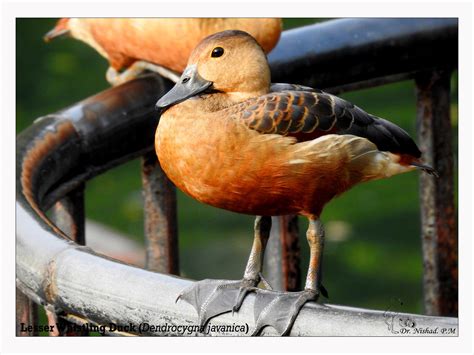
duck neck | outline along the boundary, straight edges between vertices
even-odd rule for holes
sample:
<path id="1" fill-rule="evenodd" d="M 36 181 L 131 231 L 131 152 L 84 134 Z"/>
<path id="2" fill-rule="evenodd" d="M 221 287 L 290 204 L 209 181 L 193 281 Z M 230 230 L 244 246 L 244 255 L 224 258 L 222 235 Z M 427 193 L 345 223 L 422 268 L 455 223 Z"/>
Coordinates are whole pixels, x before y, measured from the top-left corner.
<path id="1" fill-rule="evenodd" d="M 205 95 L 200 98 L 197 103 L 198 109 L 209 112 L 213 112 L 221 110 L 254 97 L 258 97 L 265 94 L 269 92 L 269 90 L 259 92 L 236 92 L 218 93 L 214 93 L 209 95 Z"/>

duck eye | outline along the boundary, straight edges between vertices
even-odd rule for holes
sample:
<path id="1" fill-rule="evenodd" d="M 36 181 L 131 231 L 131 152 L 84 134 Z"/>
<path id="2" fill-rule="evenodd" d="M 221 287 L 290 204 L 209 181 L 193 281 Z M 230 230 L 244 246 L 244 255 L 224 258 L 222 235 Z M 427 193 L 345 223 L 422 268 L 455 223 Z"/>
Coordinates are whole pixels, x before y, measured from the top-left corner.
<path id="1" fill-rule="evenodd" d="M 211 57 L 219 57 L 223 55 L 224 51 L 225 50 L 221 47 L 217 47 L 213 49 L 211 53 Z"/>

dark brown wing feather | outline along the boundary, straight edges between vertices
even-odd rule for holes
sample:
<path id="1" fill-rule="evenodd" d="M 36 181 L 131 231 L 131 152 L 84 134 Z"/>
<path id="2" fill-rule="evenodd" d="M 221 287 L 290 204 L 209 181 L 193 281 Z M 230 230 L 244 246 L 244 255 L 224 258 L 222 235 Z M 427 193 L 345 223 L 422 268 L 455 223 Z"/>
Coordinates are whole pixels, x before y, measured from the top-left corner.
<path id="1" fill-rule="evenodd" d="M 350 134 L 366 138 L 373 142 L 381 150 L 401 154 L 407 154 L 416 158 L 420 157 L 421 153 L 415 143 L 405 131 L 391 122 L 367 113 L 351 103 L 336 96 L 307 87 L 290 84 L 273 84 L 271 93 L 245 101 L 232 107 L 232 113 L 234 118 L 243 122 L 250 128 L 265 134 L 277 134 L 296 137 L 300 141 L 307 141 L 326 134 Z"/>

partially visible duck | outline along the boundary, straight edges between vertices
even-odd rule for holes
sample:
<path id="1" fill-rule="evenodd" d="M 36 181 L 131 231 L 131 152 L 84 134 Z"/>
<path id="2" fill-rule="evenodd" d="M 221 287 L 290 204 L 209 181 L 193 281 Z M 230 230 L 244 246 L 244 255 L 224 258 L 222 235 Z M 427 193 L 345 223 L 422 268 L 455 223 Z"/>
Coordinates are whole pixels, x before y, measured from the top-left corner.
<path id="1" fill-rule="evenodd" d="M 257 293 L 255 334 L 267 325 L 272 325 L 282 334 L 288 333 L 301 307 L 308 301 L 315 301 L 325 291 L 321 284 L 321 264 L 324 241 L 324 234 L 320 216 L 324 206 L 332 199 L 359 183 L 388 177 L 420 168 L 435 175 L 434 170 L 422 163 L 420 149 L 403 129 L 388 121 L 369 114 L 347 101 L 322 91 L 291 84 L 271 84 L 269 67 L 264 51 L 252 36 L 242 31 L 231 30 L 212 35 L 203 40 L 192 52 L 187 66 L 176 86 L 156 103 L 162 112 L 155 139 L 156 153 L 163 169 L 168 176 L 181 190 L 203 203 L 236 212 L 257 215 L 254 241 L 243 279 L 238 281 L 202 280 L 179 296 L 197 308 L 201 324 L 216 315 L 228 311 L 238 311 L 247 293 L 253 291 Z M 270 216 L 297 214 L 307 217 L 309 221 L 307 236 L 310 249 L 310 260 L 305 287 L 302 292 L 288 293 L 261 290 L 256 287 L 261 278 L 263 254 L 271 226 Z"/>
<path id="2" fill-rule="evenodd" d="M 45 35 L 46 41 L 62 36 L 67 35 L 87 43 L 109 61 L 110 67 L 107 73 L 107 79 L 115 85 L 134 77 L 144 70 L 156 71 L 176 82 L 179 77 L 176 73 L 181 73 L 185 68 L 189 55 L 196 45 L 204 38 L 213 33 L 229 29 L 241 29 L 253 35 L 261 45 L 265 52 L 269 52 L 278 42 L 282 27 L 280 19 L 272 18 L 62 18 L 52 30 Z M 126 70 L 125 74 L 119 75 L 121 70 Z"/>

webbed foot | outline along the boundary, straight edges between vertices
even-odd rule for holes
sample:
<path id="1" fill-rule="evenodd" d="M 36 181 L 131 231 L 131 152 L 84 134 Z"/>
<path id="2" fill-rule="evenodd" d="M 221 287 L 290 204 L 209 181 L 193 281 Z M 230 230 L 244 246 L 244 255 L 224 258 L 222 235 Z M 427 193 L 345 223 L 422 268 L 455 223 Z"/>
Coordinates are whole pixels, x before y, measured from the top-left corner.
<path id="1" fill-rule="evenodd" d="M 288 335 L 290 332 L 295 320 L 304 304 L 311 301 L 317 301 L 319 295 L 318 291 L 311 289 L 305 289 L 304 291 L 298 292 L 286 292 L 259 290 L 256 294 L 256 298 L 254 306 L 255 327 L 251 335 L 254 336 L 259 334 L 264 327 L 268 326 L 272 326 L 278 331 L 280 335 Z"/>
<path id="2" fill-rule="evenodd" d="M 234 281 L 206 279 L 201 281 L 196 282 L 191 286 L 181 292 L 176 301 L 181 299 L 193 306 L 198 314 L 198 321 L 200 326 L 204 326 L 210 319 L 218 315 L 232 311 L 235 312 L 239 310 L 247 294 L 259 289 L 256 286 L 260 280 L 254 280 L 246 279 Z"/>

